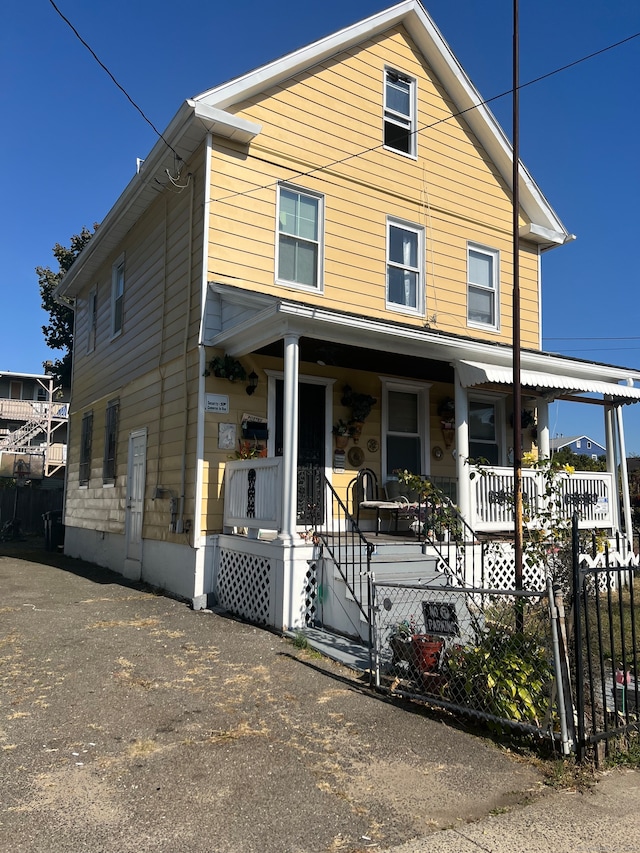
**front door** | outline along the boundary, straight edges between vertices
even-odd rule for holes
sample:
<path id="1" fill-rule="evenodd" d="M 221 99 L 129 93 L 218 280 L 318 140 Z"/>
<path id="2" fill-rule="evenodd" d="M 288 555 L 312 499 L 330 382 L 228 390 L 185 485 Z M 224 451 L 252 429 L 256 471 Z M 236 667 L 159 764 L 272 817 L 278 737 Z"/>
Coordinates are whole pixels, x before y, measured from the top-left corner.
<path id="1" fill-rule="evenodd" d="M 142 530 L 146 473 L 146 452 L 147 434 L 146 429 L 133 431 L 129 437 L 126 514 L 125 521 L 125 576 L 135 579 L 140 579 L 142 567 Z"/>
<path id="2" fill-rule="evenodd" d="M 325 411 L 326 389 L 325 384 L 300 383 L 298 388 L 299 398 L 298 433 L 298 479 L 297 520 L 300 525 L 310 523 L 324 518 L 323 499 L 324 491 L 322 478 L 324 473 L 326 437 L 325 430 Z M 275 453 L 278 457 L 283 455 L 283 409 L 284 381 L 279 379 L 276 384 L 276 408 Z"/>

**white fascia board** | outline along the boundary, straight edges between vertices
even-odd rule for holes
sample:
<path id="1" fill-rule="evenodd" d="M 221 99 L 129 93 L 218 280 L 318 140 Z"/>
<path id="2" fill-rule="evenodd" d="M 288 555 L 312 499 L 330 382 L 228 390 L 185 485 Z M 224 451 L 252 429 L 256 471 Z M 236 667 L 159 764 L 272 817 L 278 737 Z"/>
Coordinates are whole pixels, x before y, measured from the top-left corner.
<path id="1" fill-rule="evenodd" d="M 262 130 L 260 125 L 198 101 L 192 101 L 196 118 L 200 120 L 207 131 L 215 135 L 243 143 L 248 143 Z"/>
<path id="2" fill-rule="evenodd" d="M 407 14 L 422 7 L 414 0 L 405 1 L 290 53 L 267 64 L 195 96 L 194 101 L 203 101 L 224 109 L 263 91 L 328 58 L 364 40 L 372 37 L 403 21 Z"/>
<path id="3" fill-rule="evenodd" d="M 75 286 L 82 273 L 92 274 L 107 254 L 115 248 L 120 240 L 156 196 L 159 189 L 154 178 L 165 178 L 164 169 L 173 170 L 175 158 L 167 143 L 175 148 L 182 159 L 187 161 L 197 146 L 205 131 L 199 129 L 197 137 L 190 135 L 194 114 L 193 102 L 185 100 L 166 130 L 145 159 L 139 172 L 135 174 L 100 224 L 98 229 L 56 288 L 56 297 L 76 296 Z"/>
<path id="4" fill-rule="evenodd" d="M 521 238 L 540 245 L 543 249 L 563 245 L 576 239 L 575 235 L 565 233 L 567 232 L 554 231 L 532 223 L 529 223 L 519 228 L 519 234 Z"/>

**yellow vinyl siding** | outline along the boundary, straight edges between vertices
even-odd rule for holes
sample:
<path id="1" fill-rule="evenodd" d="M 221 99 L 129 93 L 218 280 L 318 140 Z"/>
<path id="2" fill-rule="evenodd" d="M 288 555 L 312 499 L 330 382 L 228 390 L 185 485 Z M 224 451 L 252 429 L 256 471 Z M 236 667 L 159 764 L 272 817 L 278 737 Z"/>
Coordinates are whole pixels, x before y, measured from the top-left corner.
<path id="1" fill-rule="evenodd" d="M 120 534 L 125 533 L 126 497 L 129 434 L 134 430 L 147 428 L 146 478 L 143 537 L 184 542 L 184 534 L 170 533 L 169 494 L 180 497 L 183 467 L 186 471 L 184 517 L 194 519 L 195 457 L 199 373 L 198 339 L 201 305 L 203 225 L 202 213 L 203 177 L 203 147 L 188 167 L 195 185 L 180 193 L 160 193 L 145 216 L 134 226 L 100 270 L 94 282 L 98 285 L 98 326 L 94 352 L 87 353 L 89 286 L 78 297 L 78 328 L 71 430 L 75 437 L 70 449 L 66 520 L 75 527 Z M 105 409 L 108 401 L 117 397 L 120 402 L 117 448 L 117 475 L 114 487 L 103 488 L 102 477 Z M 111 269 L 113 261 L 124 252 L 125 262 L 124 324 L 122 334 L 111 340 Z M 91 470 L 88 489 L 78 485 L 81 424 L 83 412 L 90 410 L 94 413 Z M 153 499 L 156 486 L 167 490 L 163 496 Z"/>
<path id="2" fill-rule="evenodd" d="M 512 224 L 511 193 L 461 116 L 442 121 L 455 110 L 401 27 L 347 52 L 233 108 L 238 115 L 261 124 L 263 130 L 248 147 L 248 157 L 239 157 L 236 146 L 220 144 L 214 147 L 211 194 L 210 272 L 213 279 L 248 286 L 258 291 L 291 296 L 302 293 L 305 301 L 340 310 L 356 310 L 373 317 L 423 325 L 426 316 L 438 315 L 433 328 L 482 339 L 510 341 L 511 331 Z M 277 180 L 324 194 L 324 260 L 323 293 L 275 283 Z M 426 308 L 422 315 L 400 314 L 386 308 L 386 217 L 398 217 L 425 229 Z M 390 67 L 417 78 L 418 126 L 433 125 L 419 132 L 417 161 L 382 148 L 383 68 Z M 468 327 L 466 316 L 467 290 L 466 271 L 468 241 L 500 251 L 500 328 L 498 332 Z M 537 315 L 538 293 L 537 254 L 524 250 L 520 281 L 523 309 L 523 345 L 537 347 L 539 342 Z"/>

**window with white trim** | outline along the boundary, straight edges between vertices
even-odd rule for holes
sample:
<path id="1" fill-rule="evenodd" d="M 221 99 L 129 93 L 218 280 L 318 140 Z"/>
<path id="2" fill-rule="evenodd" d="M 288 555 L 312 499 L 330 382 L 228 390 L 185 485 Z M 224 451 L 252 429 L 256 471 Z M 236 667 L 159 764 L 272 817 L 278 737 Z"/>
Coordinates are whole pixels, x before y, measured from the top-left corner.
<path id="1" fill-rule="evenodd" d="M 97 285 L 91 289 L 89 294 L 87 312 L 88 310 L 88 337 L 87 352 L 90 353 L 94 351 L 96 342 L 97 322 Z"/>
<path id="2" fill-rule="evenodd" d="M 469 243 L 468 247 L 467 270 L 468 286 L 467 309 L 468 323 L 472 325 L 499 329 L 498 297 L 499 281 L 498 275 L 499 267 L 499 253 L 494 250 L 475 245 Z"/>
<path id="3" fill-rule="evenodd" d="M 121 256 L 112 268 L 112 286 L 111 309 L 111 319 L 112 317 L 111 330 L 112 336 L 117 336 L 122 332 L 123 324 L 124 289 L 125 285 L 125 263 L 124 256 Z"/>
<path id="4" fill-rule="evenodd" d="M 428 444 L 428 386 L 421 383 L 402 382 L 383 380 L 383 476 L 385 480 L 396 479 L 397 475 L 393 471 L 405 469 L 417 474 L 427 473 L 424 449 Z"/>
<path id="5" fill-rule="evenodd" d="M 119 411 L 119 399 L 108 401 L 105 416 L 105 434 L 103 460 L 103 484 L 111 484 L 115 483 L 116 477 L 116 456 L 118 429 Z"/>
<path id="6" fill-rule="evenodd" d="M 82 419 L 81 434 L 79 468 L 79 486 L 87 486 L 89 482 L 91 470 L 92 444 L 93 420 L 93 411 L 85 412 Z"/>
<path id="7" fill-rule="evenodd" d="M 395 151 L 412 156 L 416 156 L 416 125 L 415 120 L 416 80 L 391 69 L 386 69 L 384 80 L 384 146 Z"/>
<path id="8" fill-rule="evenodd" d="M 482 460 L 491 465 L 502 465 L 501 440 L 501 427 L 503 415 L 502 401 L 479 397 L 469 399 L 469 420 L 468 424 L 469 434 L 469 455 L 471 459 L 478 461 Z"/>
<path id="9" fill-rule="evenodd" d="M 421 227 L 388 218 L 387 223 L 387 307 L 414 313 L 424 313 L 424 231 Z"/>
<path id="10" fill-rule="evenodd" d="M 321 196 L 293 187 L 283 185 L 278 187 L 278 226 L 276 260 L 276 280 L 317 289 L 322 288 L 323 200 Z"/>

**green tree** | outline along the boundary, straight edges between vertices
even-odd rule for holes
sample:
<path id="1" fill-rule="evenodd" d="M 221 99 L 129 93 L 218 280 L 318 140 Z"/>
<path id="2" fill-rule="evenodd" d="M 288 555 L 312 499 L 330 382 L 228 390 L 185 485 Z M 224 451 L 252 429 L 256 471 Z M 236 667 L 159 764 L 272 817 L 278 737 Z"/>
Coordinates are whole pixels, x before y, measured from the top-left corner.
<path id="1" fill-rule="evenodd" d="M 46 371 L 55 375 L 59 383 L 65 387 L 70 385 L 71 378 L 73 343 L 73 310 L 68 306 L 57 301 L 54 297 L 55 288 L 98 228 L 98 224 L 94 223 L 93 232 L 84 226 L 80 233 L 72 236 L 69 248 L 56 243 L 52 251 L 58 263 L 58 269 L 55 273 L 50 267 L 36 266 L 43 309 L 49 314 L 49 324 L 41 326 L 47 346 L 55 350 L 64 350 L 63 356 L 52 362 L 48 361 L 43 364 Z"/>
<path id="2" fill-rule="evenodd" d="M 606 455 L 600 455 L 597 459 L 593 459 L 591 455 L 574 453 L 568 448 L 563 448 L 553 453 L 553 460 L 559 466 L 564 466 L 568 465 L 579 471 L 606 471 Z"/>

